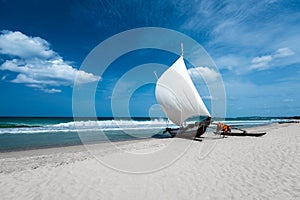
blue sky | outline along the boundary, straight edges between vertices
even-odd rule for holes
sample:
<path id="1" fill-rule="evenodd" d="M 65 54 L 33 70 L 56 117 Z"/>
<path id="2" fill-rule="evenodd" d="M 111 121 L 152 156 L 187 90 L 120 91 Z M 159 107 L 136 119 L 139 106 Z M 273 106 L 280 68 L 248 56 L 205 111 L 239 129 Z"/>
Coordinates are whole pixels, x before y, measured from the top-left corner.
<path id="1" fill-rule="evenodd" d="M 300 82 L 300 43 L 299 39 L 300 31 L 300 2 L 296 0 L 286 1 L 282 0 L 240 1 L 228 0 L 224 1 L 178 0 L 155 1 L 121 0 L 59 1 L 27 0 L 0 0 L 0 116 L 72 116 L 72 92 L 75 76 L 81 74 L 80 84 L 88 84 L 100 80 L 96 96 L 98 116 L 111 116 L 110 101 L 111 91 L 118 78 L 133 66 L 153 61 L 170 65 L 175 58 L 168 54 L 152 60 L 132 59 L 134 56 L 115 61 L 115 66 L 123 64 L 123 68 L 112 66 L 102 77 L 80 70 L 81 64 L 90 51 L 101 42 L 113 35 L 129 29 L 149 26 L 169 28 L 186 34 L 203 46 L 215 62 L 222 76 L 225 85 L 227 101 L 227 116 L 289 116 L 300 115 L 300 94 L 299 90 Z M 136 91 L 131 102 L 130 111 L 133 116 L 148 116 L 150 106 L 156 103 L 154 96 L 154 85 L 148 85 Z M 138 52 L 134 55 L 142 54 Z"/>

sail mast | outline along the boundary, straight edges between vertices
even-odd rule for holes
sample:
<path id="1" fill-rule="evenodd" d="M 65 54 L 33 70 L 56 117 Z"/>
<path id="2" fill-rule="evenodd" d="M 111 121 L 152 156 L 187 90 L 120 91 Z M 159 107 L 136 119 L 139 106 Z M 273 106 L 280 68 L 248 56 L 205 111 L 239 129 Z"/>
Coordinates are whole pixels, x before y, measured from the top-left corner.
<path id="1" fill-rule="evenodd" d="M 184 54 L 183 43 L 181 43 L 181 56 L 183 57 Z"/>

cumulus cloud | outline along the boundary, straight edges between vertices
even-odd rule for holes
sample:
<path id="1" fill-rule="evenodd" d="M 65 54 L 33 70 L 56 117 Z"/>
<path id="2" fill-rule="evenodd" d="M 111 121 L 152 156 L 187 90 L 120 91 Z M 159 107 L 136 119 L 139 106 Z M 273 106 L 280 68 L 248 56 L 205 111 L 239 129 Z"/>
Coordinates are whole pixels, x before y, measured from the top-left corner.
<path id="1" fill-rule="evenodd" d="M 30 58 L 34 57 L 45 58 L 50 58 L 57 55 L 54 51 L 50 49 L 50 44 L 45 40 L 39 37 L 30 37 L 18 31 L 13 32 L 11 31 L 1 31 L 0 40 L 0 53 L 2 54 L 6 54 L 14 56 L 17 56 L 21 58 Z"/>
<path id="2" fill-rule="evenodd" d="M 208 81 L 215 81 L 220 75 L 213 69 L 206 67 L 195 67 L 197 68 L 192 68 L 188 70 L 189 74 L 193 77 L 198 78 L 205 77 L 205 80 Z"/>
<path id="3" fill-rule="evenodd" d="M 61 90 L 53 87 L 68 86 L 72 86 L 77 78 L 77 84 L 84 84 L 97 81 L 101 78 L 94 75 L 74 68 L 54 51 L 50 49 L 49 43 L 44 39 L 37 37 L 30 37 L 20 32 L 2 31 L 0 37 L 0 53 L 11 57 L 11 59 L 6 61 L 0 66 L 0 70 L 10 71 L 17 74 L 15 78 L 9 81 L 13 83 L 22 83 L 29 87 L 37 88 L 48 93 L 56 93 L 61 92 Z"/>
<path id="4" fill-rule="evenodd" d="M 295 54 L 292 50 L 286 47 L 284 48 L 280 48 L 273 53 L 269 55 L 255 57 L 252 59 L 251 64 L 249 68 L 251 70 L 264 70 L 269 68 L 272 67 L 272 62 L 280 59 L 286 57 L 291 56 Z"/>

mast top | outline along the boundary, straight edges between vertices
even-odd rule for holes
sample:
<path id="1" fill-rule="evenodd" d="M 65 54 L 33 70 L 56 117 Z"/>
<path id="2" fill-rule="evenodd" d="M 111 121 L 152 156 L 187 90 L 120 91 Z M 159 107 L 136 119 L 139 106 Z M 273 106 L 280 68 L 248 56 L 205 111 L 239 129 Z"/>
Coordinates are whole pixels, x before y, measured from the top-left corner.
<path id="1" fill-rule="evenodd" d="M 181 43 L 181 54 L 182 58 L 184 54 L 183 46 L 183 43 Z"/>

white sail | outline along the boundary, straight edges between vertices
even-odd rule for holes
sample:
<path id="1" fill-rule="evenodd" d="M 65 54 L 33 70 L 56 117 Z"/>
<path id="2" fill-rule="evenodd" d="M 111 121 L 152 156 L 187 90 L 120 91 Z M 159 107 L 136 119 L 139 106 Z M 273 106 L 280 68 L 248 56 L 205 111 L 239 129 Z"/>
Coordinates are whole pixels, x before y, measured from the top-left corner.
<path id="1" fill-rule="evenodd" d="M 197 90 L 190 77 L 185 64 L 182 55 L 169 69 L 164 72 L 158 80 L 156 86 L 156 98 L 158 102 L 167 116 L 171 121 L 177 125 L 181 126 L 185 121 L 187 119 L 193 116 L 210 116 L 210 115 Z"/>

